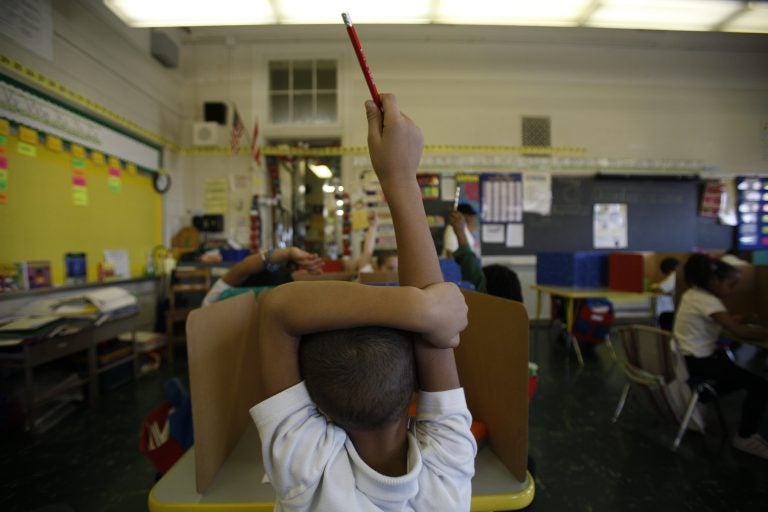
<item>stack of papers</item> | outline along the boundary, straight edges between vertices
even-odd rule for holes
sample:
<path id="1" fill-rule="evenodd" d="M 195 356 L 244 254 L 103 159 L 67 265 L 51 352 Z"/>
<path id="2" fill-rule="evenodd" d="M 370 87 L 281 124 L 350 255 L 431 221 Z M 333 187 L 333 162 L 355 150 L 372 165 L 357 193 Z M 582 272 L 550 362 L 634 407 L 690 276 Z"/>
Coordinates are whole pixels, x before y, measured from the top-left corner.
<path id="1" fill-rule="evenodd" d="M 60 320 L 60 316 L 48 315 L 49 316 L 31 317 L 26 317 L 15 320 L 0 326 L 0 332 L 25 331 L 34 331 L 54 322 Z"/>
<path id="2" fill-rule="evenodd" d="M 80 295 L 67 298 L 59 301 L 51 306 L 52 312 L 59 315 L 72 316 L 86 316 L 102 314 L 107 314 L 119 312 L 129 312 L 138 311 L 138 304 L 136 298 L 131 294 L 122 288 L 116 287 L 108 287 L 94 290 Z"/>

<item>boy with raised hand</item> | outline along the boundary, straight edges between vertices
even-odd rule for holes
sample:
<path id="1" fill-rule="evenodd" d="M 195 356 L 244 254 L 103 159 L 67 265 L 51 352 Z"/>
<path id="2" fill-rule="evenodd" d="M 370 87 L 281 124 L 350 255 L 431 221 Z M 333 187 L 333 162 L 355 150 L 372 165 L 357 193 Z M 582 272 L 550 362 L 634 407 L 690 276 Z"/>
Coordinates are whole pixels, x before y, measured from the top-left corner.
<path id="1" fill-rule="evenodd" d="M 403 265 L 399 266 L 400 287 L 382 287 L 330 281 L 310 281 L 286 284 L 259 296 L 258 335 L 262 401 L 250 410 L 260 434 L 265 468 L 278 496 L 275 510 L 452 511 L 469 510 L 476 444 L 470 430 L 471 419 L 459 382 L 452 350 L 467 322 L 467 307 L 457 286 L 443 281 L 415 177 L 423 145 L 420 130 L 400 112 L 393 95 L 382 95 L 384 114 L 371 102 L 366 103 L 371 159 L 389 203 Z M 406 408 L 417 382 L 419 391 L 418 415 L 409 427 Z"/>

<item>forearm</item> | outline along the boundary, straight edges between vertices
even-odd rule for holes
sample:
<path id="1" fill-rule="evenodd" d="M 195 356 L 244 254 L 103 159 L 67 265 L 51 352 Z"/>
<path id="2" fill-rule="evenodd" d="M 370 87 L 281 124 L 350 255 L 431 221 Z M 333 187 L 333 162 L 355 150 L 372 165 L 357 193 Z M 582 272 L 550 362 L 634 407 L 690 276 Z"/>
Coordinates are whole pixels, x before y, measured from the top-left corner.
<path id="1" fill-rule="evenodd" d="M 283 265 L 291 261 L 291 247 L 287 248 L 278 248 L 270 252 L 256 253 L 250 255 L 230 268 L 224 276 L 222 276 L 222 280 L 229 285 L 235 287 L 240 285 L 247 280 L 249 276 L 263 272 L 266 268 L 268 263 Z M 269 262 L 265 261 L 265 254 L 268 254 Z"/>
<path id="2" fill-rule="evenodd" d="M 388 202 L 392 216 L 398 250 L 399 262 L 398 271 L 400 284 L 422 288 L 430 284 L 443 281 L 434 242 L 430 234 L 424 209 L 420 190 L 416 181 L 414 171 L 412 180 L 394 183 L 389 182 L 385 179 L 381 181 L 383 190 Z"/>
<path id="3" fill-rule="evenodd" d="M 268 292 L 263 300 L 270 313 L 269 321 L 279 324 L 281 330 L 292 336 L 299 336 L 313 332 L 373 325 L 400 329 L 418 333 L 429 332 L 439 316 L 439 307 L 427 292 L 413 287 L 380 287 L 340 281 L 300 281 L 282 285 Z"/>
<path id="4" fill-rule="evenodd" d="M 762 340 L 768 338 L 768 329 L 764 327 L 752 325 L 748 325 L 741 322 L 738 315 L 732 315 L 725 312 L 713 314 L 712 316 L 725 330 L 739 338 L 746 340 Z"/>
<path id="5" fill-rule="evenodd" d="M 255 253 L 248 256 L 234 265 L 222 276 L 222 280 L 227 284 L 234 287 L 238 286 L 244 282 L 250 275 L 258 273 L 264 270 L 265 266 L 262 255 L 259 253 Z"/>
<path id="6" fill-rule="evenodd" d="M 460 248 L 466 246 L 468 246 L 468 241 L 466 235 L 466 233 L 464 229 L 458 229 L 454 228 L 454 230 L 458 244 L 459 249 Z"/>
<path id="7" fill-rule="evenodd" d="M 369 226 L 365 236 L 362 253 L 363 252 L 364 255 L 368 255 L 369 259 L 374 252 L 378 227 L 378 222 L 372 222 Z"/>

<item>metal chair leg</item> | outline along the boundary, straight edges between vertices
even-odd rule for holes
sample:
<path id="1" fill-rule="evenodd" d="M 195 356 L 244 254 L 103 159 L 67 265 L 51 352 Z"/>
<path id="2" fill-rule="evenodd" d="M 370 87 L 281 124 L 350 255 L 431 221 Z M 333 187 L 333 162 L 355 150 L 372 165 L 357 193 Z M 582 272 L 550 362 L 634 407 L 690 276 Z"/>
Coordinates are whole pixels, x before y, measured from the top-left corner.
<path id="1" fill-rule="evenodd" d="M 617 422 L 618 419 L 623 409 L 629 394 L 630 390 L 630 384 L 626 383 L 623 389 L 612 420 L 613 423 Z"/>
<path id="2" fill-rule="evenodd" d="M 578 340 L 570 333 L 568 333 L 568 339 L 576 354 L 577 360 L 579 367 L 584 367 L 584 362 L 582 354 L 580 348 Z"/>
<path id="3" fill-rule="evenodd" d="M 673 443 L 672 450 L 676 451 L 680 444 L 683 436 L 687 428 L 687 426 L 694 411 L 695 407 L 698 402 L 699 394 L 698 390 L 694 390 L 691 397 L 676 437 Z"/>
<path id="4" fill-rule="evenodd" d="M 618 362 L 617 361 L 617 357 L 616 353 L 612 344 L 611 337 L 607 334 L 605 341 L 605 342 L 608 347 L 609 348 L 611 357 L 614 363 Z"/>

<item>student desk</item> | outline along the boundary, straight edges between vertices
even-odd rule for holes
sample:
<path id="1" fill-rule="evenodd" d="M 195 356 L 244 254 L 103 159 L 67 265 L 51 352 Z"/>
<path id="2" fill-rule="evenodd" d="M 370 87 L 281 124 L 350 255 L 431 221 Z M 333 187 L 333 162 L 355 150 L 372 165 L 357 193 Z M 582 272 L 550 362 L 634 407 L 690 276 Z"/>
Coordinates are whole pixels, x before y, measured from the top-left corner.
<path id="1" fill-rule="evenodd" d="M 216 512 L 238 510 L 252 512 L 273 511 L 275 494 L 270 483 L 261 483 L 264 476 L 259 438 L 255 426 L 250 426 L 246 431 L 215 477 L 204 495 L 197 492 L 195 484 L 195 447 L 190 448 L 185 454 L 155 485 L 148 496 L 149 512 L 171 512 L 181 510 Z M 487 446 L 479 450 L 476 460 L 476 474 L 472 482 L 473 490 L 471 511 L 518 510 L 528 505 L 533 498 L 534 488 L 533 480 L 529 475 L 526 483 L 519 483 Z"/>
<path id="2" fill-rule="evenodd" d="M 259 355 L 254 340 L 256 335 L 257 301 L 254 294 L 242 294 L 191 312 L 187 322 L 189 371 L 195 441 L 194 449 L 182 458 L 153 489 L 149 498 L 150 509 L 154 511 L 206 508 L 210 510 L 272 510 L 272 487 L 259 483 L 263 475 L 258 436 L 248 411 L 257 401 Z M 461 335 L 461 344 L 454 351 L 460 378 L 472 416 L 487 425 L 487 446 L 478 454 L 473 490 L 473 510 L 507 510 L 524 508 L 533 499 L 535 483 L 526 470 L 528 433 L 528 318 L 524 307 L 519 303 L 479 293 L 463 290 L 468 307 L 468 325 Z"/>
<path id="3" fill-rule="evenodd" d="M 135 336 L 135 326 L 139 313 L 134 313 L 123 317 L 106 319 L 102 324 L 90 320 L 74 319 L 47 329 L 43 332 L 24 338 L 20 343 L 0 348 L 0 365 L 20 367 L 24 370 L 25 380 L 24 402 L 26 423 L 29 428 L 33 425 L 35 407 L 72 388 L 87 384 L 89 404 L 94 405 L 99 401 L 99 387 L 98 378 L 100 374 L 122 364 L 132 361 L 134 366 L 134 375 L 137 375 L 137 366 L 136 347 L 134 342 L 130 355 L 101 367 L 98 366 L 97 345 L 129 331 Z M 79 352 L 85 352 L 87 356 L 87 371 L 78 380 L 65 388 L 57 387 L 50 391 L 35 394 L 33 372 L 36 367 Z M 59 335 L 50 335 L 56 327 L 63 325 L 79 329 L 69 334 Z M 9 334 L 6 338 L 15 337 Z"/>
<path id="4" fill-rule="evenodd" d="M 657 292 L 633 292 L 619 291 L 606 288 L 583 288 L 540 285 L 530 285 L 537 292 L 536 313 L 536 321 L 541 319 L 541 301 L 543 292 L 553 297 L 560 297 L 566 299 L 566 331 L 572 338 L 575 310 L 575 299 L 604 298 L 616 300 L 627 300 L 650 299 L 650 314 L 651 318 L 655 317 L 656 305 L 656 298 L 661 294 Z M 572 342 L 580 366 L 584 365 L 583 358 L 578 343 Z"/>

